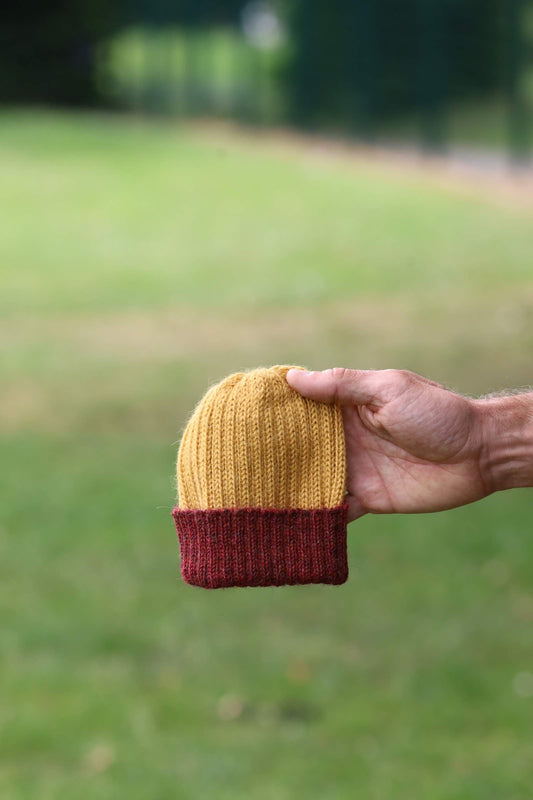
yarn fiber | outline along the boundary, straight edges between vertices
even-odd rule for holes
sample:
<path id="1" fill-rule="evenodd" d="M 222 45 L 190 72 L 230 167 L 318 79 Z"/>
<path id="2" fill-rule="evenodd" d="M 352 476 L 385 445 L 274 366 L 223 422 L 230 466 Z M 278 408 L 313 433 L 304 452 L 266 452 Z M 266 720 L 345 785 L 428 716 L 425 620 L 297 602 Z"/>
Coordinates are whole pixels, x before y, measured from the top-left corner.
<path id="1" fill-rule="evenodd" d="M 209 389 L 193 411 L 183 434 L 177 457 L 177 485 L 179 504 L 172 511 L 180 543 L 182 576 L 187 583 L 211 589 L 235 586 L 263 586 L 316 583 L 343 584 L 348 574 L 346 545 L 347 505 L 345 500 L 346 458 L 342 414 L 339 405 L 316 402 L 303 397 L 289 386 L 286 380 L 289 365 L 277 365 L 232 374 Z"/>
<path id="2" fill-rule="evenodd" d="M 316 402 L 303 397 L 287 384 L 286 375 L 291 366 L 278 365 L 232 374 L 211 388 L 197 406 L 185 430 L 177 458 L 177 482 L 180 508 L 188 509 L 243 508 L 306 509 L 335 507 L 342 504 L 345 492 L 345 445 L 341 410 L 337 405 Z"/>

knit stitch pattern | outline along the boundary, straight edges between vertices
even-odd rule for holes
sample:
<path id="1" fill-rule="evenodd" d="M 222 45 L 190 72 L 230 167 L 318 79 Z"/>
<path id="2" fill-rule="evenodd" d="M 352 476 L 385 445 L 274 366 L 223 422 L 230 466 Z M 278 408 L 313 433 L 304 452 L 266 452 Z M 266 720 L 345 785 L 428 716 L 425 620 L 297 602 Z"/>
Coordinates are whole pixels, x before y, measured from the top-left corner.
<path id="1" fill-rule="evenodd" d="M 303 397 L 287 384 L 286 375 L 291 366 L 280 365 L 232 374 L 209 389 L 195 409 L 186 427 L 178 453 L 177 474 L 179 506 L 172 510 L 180 543 L 182 576 L 188 583 L 209 588 L 314 583 L 343 583 L 347 577 L 346 541 L 347 507 L 345 500 L 346 461 L 342 414 L 338 405 L 315 402 Z"/>

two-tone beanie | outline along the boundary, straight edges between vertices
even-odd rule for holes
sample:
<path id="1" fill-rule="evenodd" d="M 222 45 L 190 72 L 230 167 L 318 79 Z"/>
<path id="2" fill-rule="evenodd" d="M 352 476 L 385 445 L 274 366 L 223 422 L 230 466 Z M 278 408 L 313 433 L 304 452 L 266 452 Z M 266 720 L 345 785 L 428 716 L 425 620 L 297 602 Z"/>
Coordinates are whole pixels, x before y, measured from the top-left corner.
<path id="1" fill-rule="evenodd" d="M 209 389 L 196 407 L 184 431 L 177 458 L 177 482 L 179 505 L 172 510 L 180 544 L 182 576 L 187 583 L 207 588 L 325 583 L 340 584 L 348 577 L 346 542 L 347 506 L 345 501 L 346 459 L 342 414 L 339 405 L 322 403 L 305 398 L 287 384 L 286 375 L 291 366 L 274 366 L 232 374 Z"/>

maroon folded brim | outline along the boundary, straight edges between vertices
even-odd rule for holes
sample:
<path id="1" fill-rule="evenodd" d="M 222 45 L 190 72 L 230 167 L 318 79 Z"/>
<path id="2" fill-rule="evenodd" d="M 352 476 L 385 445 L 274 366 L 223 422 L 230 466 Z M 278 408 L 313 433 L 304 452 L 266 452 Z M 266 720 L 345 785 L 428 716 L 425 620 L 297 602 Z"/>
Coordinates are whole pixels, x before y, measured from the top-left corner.
<path id="1" fill-rule="evenodd" d="M 272 586 L 303 584 L 343 584 L 348 576 L 347 551 L 347 503 L 337 507 L 328 509 L 272 509 L 250 508 L 193 510 L 176 508 L 172 512 L 180 544 L 182 577 L 187 583 L 210 589 L 227 587 Z"/>

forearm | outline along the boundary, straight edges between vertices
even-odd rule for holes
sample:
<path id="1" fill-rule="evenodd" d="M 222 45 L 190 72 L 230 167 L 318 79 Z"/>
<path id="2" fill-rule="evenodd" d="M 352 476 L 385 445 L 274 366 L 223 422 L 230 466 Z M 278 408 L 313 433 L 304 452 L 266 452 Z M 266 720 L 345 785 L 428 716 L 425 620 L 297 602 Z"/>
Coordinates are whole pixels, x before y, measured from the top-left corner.
<path id="1" fill-rule="evenodd" d="M 480 471 L 488 493 L 510 488 L 533 487 L 533 391 L 522 394 L 481 398 L 473 401 L 478 416 L 480 437 Z"/>

